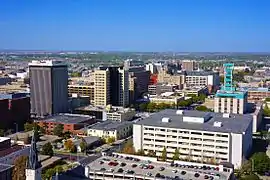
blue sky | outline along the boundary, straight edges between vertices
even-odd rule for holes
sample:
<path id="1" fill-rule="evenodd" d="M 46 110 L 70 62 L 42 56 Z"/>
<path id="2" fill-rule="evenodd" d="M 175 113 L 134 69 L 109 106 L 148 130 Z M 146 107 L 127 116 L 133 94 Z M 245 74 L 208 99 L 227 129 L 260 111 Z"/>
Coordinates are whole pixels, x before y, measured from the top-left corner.
<path id="1" fill-rule="evenodd" d="M 0 0 L 0 49 L 48 50 L 100 50 L 133 51 L 160 51 L 201 52 L 212 51 L 235 52 L 270 52 L 270 12 L 268 8 L 270 5 L 270 1 L 266 0 Z"/>

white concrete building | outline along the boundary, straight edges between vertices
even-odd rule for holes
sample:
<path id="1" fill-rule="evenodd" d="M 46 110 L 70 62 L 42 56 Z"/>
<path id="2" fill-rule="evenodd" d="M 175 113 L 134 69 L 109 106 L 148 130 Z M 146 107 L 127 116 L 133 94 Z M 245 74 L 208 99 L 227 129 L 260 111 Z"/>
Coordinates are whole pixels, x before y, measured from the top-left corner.
<path id="1" fill-rule="evenodd" d="M 235 115 L 207 112 L 175 110 L 167 109 L 151 116 L 133 125 L 133 142 L 135 150 L 144 150 L 146 153 L 151 151 L 156 153 L 156 156 L 161 156 L 164 146 L 166 149 L 168 158 L 172 158 L 177 148 L 180 153 L 180 159 L 188 161 L 197 161 L 206 163 L 213 162 L 217 163 L 228 162 L 234 164 L 235 168 L 239 168 L 245 158 L 249 155 L 252 145 L 252 115 L 241 115 L 233 114 Z"/>

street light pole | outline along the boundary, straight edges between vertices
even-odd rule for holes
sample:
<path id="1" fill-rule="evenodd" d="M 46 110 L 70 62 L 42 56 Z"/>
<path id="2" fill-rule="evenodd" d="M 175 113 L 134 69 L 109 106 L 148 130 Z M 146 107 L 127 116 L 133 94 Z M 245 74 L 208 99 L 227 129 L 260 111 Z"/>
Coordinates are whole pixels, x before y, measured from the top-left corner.
<path id="1" fill-rule="evenodd" d="M 16 134 L 18 131 L 18 124 L 16 123 L 13 124 L 16 126 Z"/>

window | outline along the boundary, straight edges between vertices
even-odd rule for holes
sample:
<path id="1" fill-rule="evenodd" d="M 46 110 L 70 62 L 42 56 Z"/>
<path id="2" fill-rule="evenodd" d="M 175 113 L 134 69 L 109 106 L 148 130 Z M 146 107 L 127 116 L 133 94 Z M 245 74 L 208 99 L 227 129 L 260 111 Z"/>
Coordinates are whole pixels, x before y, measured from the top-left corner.
<path id="1" fill-rule="evenodd" d="M 198 135 L 202 135 L 202 133 L 198 132 L 191 132 L 191 134 Z"/>

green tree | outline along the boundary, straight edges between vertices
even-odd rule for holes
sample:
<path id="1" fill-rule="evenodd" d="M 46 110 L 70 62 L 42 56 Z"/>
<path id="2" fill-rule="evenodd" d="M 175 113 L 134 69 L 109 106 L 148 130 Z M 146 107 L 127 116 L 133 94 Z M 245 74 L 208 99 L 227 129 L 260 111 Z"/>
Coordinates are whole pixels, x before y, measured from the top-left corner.
<path id="1" fill-rule="evenodd" d="M 42 147 L 42 149 L 41 154 L 46 155 L 53 156 L 54 152 L 53 151 L 53 145 L 52 147 L 51 143 L 47 142 L 49 143 L 44 144 Z"/>
<path id="2" fill-rule="evenodd" d="M 25 132 L 32 131 L 34 127 L 33 124 L 33 123 L 26 122 L 24 125 L 24 130 Z"/>
<path id="3" fill-rule="evenodd" d="M 154 112 L 156 108 L 156 104 L 151 102 L 149 104 L 148 102 L 147 109 L 149 112 Z"/>
<path id="4" fill-rule="evenodd" d="M 251 161 L 253 168 L 253 170 L 259 174 L 263 174 L 265 172 L 270 170 L 270 158 L 266 155 L 267 154 L 263 152 L 259 152 L 252 155 L 254 156 L 251 157 Z"/>
<path id="5" fill-rule="evenodd" d="M 70 151 L 71 149 L 74 145 L 73 141 L 71 140 L 67 140 L 64 144 L 65 149 Z"/>
<path id="6" fill-rule="evenodd" d="M 264 113 L 263 111 L 264 116 L 270 116 L 270 110 L 267 104 L 267 102 L 264 107 Z"/>
<path id="7" fill-rule="evenodd" d="M 73 145 L 70 150 L 70 153 L 76 153 L 77 151 L 77 149 L 75 145 Z"/>
<path id="8" fill-rule="evenodd" d="M 166 161 L 167 157 L 167 151 L 165 146 L 162 151 L 162 153 L 161 157 L 162 161 Z"/>
<path id="9" fill-rule="evenodd" d="M 241 180 L 260 180 L 260 178 L 255 174 L 252 174 L 245 176 L 242 178 L 239 179 Z"/>
<path id="10" fill-rule="evenodd" d="M 173 160 L 179 160 L 180 156 L 180 153 L 178 148 L 176 148 L 173 156 Z"/>
<path id="11" fill-rule="evenodd" d="M 129 154 L 134 154 L 132 155 L 136 154 L 136 152 L 134 148 L 132 140 L 128 140 L 125 144 L 123 148 L 122 153 Z"/>
<path id="12" fill-rule="evenodd" d="M 115 137 L 108 137 L 106 140 L 107 143 L 110 144 L 114 143 L 115 141 Z"/>
<path id="13" fill-rule="evenodd" d="M 205 106 L 197 106 L 195 109 L 199 111 L 210 112 L 212 111 Z"/>
<path id="14" fill-rule="evenodd" d="M 16 158 L 13 164 L 14 164 L 14 167 L 12 171 L 12 179 L 15 180 L 24 180 L 26 179 L 25 175 L 25 171 L 28 158 L 27 156 L 20 156 Z"/>
<path id="15" fill-rule="evenodd" d="M 145 154 L 144 150 L 142 148 L 140 151 L 139 149 L 136 153 L 137 155 L 144 156 Z"/>
<path id="16" fill-rule="evenodd" d="M 3 129 L 0 129 L 0 136 L 2 136 L 2 138 L 5 134 Z"/>
<path id="17" fill-rule="evenodd" d="M 148 151 L 148 154 L 146 154 L 150 157 L 156 157 L 156 153 L 152 150 Z"/>
<path id="18" fill-rule="evenodd" d="M 147 108 L 148 103 L 143 103 L 139 105 L 139 110 L 143 112 L 144 112 L 148 109 Z"/>
<path id="19" fill-rule="evenodd" d="M 85 152 L 87 147 L 87 143 L 86 143 L 85 139 L 82 138 L 81 142 L 80 143 L 81 152 Z"/>
<path id="20" fill-rule="evenodd" d="M 63 132 L 64 129 L 63 124 L 58 124 L 54 127 L 53 132 L 53 134 L 57 136 L 62 136 Z"/>

